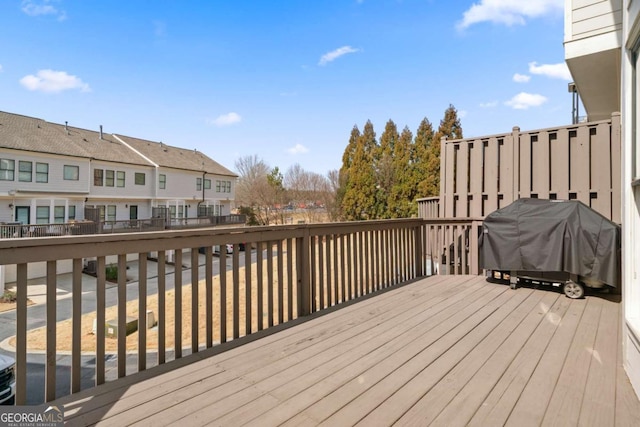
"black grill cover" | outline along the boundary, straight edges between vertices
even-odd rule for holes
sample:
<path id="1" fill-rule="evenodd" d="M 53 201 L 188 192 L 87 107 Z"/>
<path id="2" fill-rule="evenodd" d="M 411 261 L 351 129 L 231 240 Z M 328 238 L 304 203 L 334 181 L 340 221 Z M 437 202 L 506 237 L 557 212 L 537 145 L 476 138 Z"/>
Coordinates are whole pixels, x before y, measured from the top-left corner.
<path id="1" fill-rule="evenodd" d="M 563 272 L 597 279 L 613 287 L 620 287 L 620 227 L 579 201 L 555 201 L 524 198 L 492 213 L 485 218 L 479 242 L 480 268 L 491 270 L 514 271 Z"/>

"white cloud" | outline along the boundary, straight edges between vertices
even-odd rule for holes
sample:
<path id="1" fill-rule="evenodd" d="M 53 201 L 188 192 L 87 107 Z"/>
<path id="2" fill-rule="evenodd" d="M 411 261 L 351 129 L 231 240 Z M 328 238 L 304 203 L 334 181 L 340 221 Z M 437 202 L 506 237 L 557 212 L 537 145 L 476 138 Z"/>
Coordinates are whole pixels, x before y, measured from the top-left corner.
<path id="1" fill-rule="evenodd" d="M 344 55 L 351 53 L 355 53 L 359 51 L 359 49 L 355 49 L 350 46 L 344 46 L 339 48 L 325 54 L 320 58 L 319 65 L 323 66 L 327 64 Z"/>
<path id="2" fill-rule="evenodd" d="M 240 115 L 234 112 L 229 113 L 218 116 L 216 119 L 209 120 L 209 122 L 214 125 L 220 127 L 229 126 L 241 122 L 242 119 Z"/>
<path id="3" fill-rule="evenodd" d="M 478 105 L 482 108 L 493 108 L 499 105 L 498 101 L 490 101 L 492 102 L 482 103 Z"/>
<path id="4" fill-rule="evenodd" d="M 287 150 L 288 153 L 293 154 L 299 154 L 308 152 L 309 150 L 308 148 L 300 144 L 296 144 L 296 145 L 288 149 Z"/>
<path id="5" fill-rule="evenodd" d="M 467 116 L 468 115 L 468 111 L 464 110 L 458 110 L 457 113 L 458 118 L 463 118 Z"/>
<path id="6" fill-rule="evenodd" d="M 530 81 L 531 77 L 532 76 L 520 74 L 519 73 L 515 73 L 513 77 L 513 81 L 519 83 L 526 83 Z"/>
<path id="7" fill-rule="evenodd" d="M 535 62 L 530 62 L 529 65 L 529 72 L 533 74 L 546 76 L 546 77 L 566 80 L 571 82 L 572 77 L 570 72 L 565 62 L 554 64 L 543 64 L 539 65 Z"/>
<path id="8" fill-rule="evenodd" d="M 504 24 L 508 26 L 517 25 L 524 25 L 527 19 L 540 17 L 546 15 L 556 14 L 561 16 L 563 12 L 565 0 L 480 0 L 479 3 L 474 3 L 469 9 L 464 12 L 462 20 L 456 24 L 459 30 L 467 28 L 474 24 L 482 22 L 490 22 L 498 24 Z"/>
<path id="9" fill-rule="evenodd" d="M 39 1 L 31 0 L 22 0 L 22 11 L 26 14 L 30 16 L 34 16 L 51 15 L 55 16 L 59 21 L 65 20 L 67 16 L 65 11 L 57 9 L 53 4 L 52 6 L 53 0 L 43 0 Z"/>
<path id="10" fill-rule="evenodd" d="M 83 92 L 87 92 L 91 91 L 90 87 L 79 78 L 76 76 L 67 74 L 65 71 L 56 71 L 48 69 L 40 70 L 34 75 L 28 75 L 20 79 L 20 83 L 27 89 L 33 91 L 40 91 L 50 93 L 57 93 L 67 90 L 78 89 Z"/>
<path id="11" fill-rule="evenodd" d="M 513 97 L 513 98 L 505 102 L 505 106 L 506 105 L 515 109 L 527 109 L 531 107 L 536 107 L 544 104 L 548 99 L 542 95 L 538 94 L 533 94 L 522 92 Z"/>

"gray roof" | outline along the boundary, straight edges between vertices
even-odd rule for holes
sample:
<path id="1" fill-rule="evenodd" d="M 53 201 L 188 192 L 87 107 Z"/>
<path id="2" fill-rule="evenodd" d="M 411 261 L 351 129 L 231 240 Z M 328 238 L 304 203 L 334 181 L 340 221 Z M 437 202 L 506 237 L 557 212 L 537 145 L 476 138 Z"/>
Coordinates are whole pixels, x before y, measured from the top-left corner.
<path id="1" fill-rule="evenodd" d="M 87 130 L 65 125 L 50 123 L 40 119 L 0 111 L 0 147 L 34 152 L 55 154 L 137 165 L 150 166 L 150 163 L 109 134 L 103 133 L 104 138 L 100 139 L 100 132 Z"/>
<path id="2" fill-rule="evenodd" d="M 199 151 L 180 148 L 168 145 L 161 142 L 156 142 L 125 136 L 117 134 L 116 136 L 121 139 L 149 159 L 160 166 L 164 167 L 194 171 L 201 171 L 206 173 L 232 177 L 237 177 L 237 175 Z"/>
<path id="3" fill-rule="evenodd" d="M 160 142 L 156 142 L 120 135 L 115 136 L 104 132 L 101 140 L 99 131 L 92 131 L 66 125 L 50 123 L 41 119 L 0 111 L 0 148 L 5 148 L 35 152 L 55 154 L 137 165 L 151 166 L 147 158 L 159 166 L 192 171 L 202 171 L 211 174 L 233 177 L 238 175 L 198 151 L 169 146 Z M 120 139 L 143 155 L 137 154 L 118 139 Z"/>

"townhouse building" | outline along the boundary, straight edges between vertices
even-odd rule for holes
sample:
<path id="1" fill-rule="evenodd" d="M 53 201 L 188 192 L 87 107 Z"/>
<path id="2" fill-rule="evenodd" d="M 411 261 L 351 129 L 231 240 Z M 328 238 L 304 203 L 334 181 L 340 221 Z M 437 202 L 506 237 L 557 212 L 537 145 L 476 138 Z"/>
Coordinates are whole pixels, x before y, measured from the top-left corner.
<path id="1" fill-rule="evenodd" d="M 230 214 L 234 199 L 236 174 L 199 151 L 180 148 L 165 144 L 122 135 L 106 133 L 101 129 L 93 131 L 62 124 L 51 123 L 40 119 L 0 111 L 0 223 L 47 224 L 84 220 L 86 211 L 97 212 L 100 221 L 113 221 L 145 219 L 164 214 L 169 219 Z"/>
<path id="2" fill-rule="evenodd" d="M 640 195 L 640 146 L 638 132 L 638 125 L 640 117 L 640 75 L 639 71 L 640 45 L 640 0 L 565 0 L 565 58 L 586 111 L 589 120 L 599 120 L 620 111 L 621 121 L 619 129 L 611 130 L 621 132 L 621 156 L 622 280 L 623 284 L 622 295 L 623 312 L 619 331 L 623 336 L 622 360 L 630 380 L 637 394 L 640 395 Z"/>

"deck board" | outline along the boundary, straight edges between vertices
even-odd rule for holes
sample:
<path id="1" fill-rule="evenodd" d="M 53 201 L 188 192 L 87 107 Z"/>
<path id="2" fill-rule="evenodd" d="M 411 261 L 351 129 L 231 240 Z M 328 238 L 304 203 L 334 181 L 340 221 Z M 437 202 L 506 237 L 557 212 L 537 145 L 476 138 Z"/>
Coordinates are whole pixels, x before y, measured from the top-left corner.
<path id="1" fill-rule="evenodd" d="M 571 300 L 553 289 L 521 288 L 513 292 L 508 286 L 487 282 L 483 276 L 436 276 L 393 289 L 321 315 L 293 322 L 274 333 L 267 331 L 218 346 L 193 356 L 57 400 L 55 404 L 65 405 L 65 420 L 71 425 L 284 425 L 450 425 L 638 425 L 640 406 L 621 365 L 620 304 L 607 295 L 593 295 L 581 300 Z"/>

